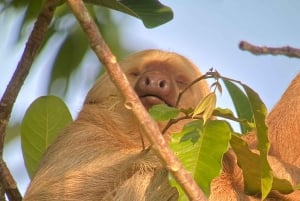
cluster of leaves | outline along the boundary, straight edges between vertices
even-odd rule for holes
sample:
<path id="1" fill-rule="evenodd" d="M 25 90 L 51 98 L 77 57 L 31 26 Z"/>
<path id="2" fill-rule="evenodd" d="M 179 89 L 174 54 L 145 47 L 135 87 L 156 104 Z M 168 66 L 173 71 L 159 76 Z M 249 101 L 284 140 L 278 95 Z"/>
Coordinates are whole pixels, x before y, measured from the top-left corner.
<path id="1" fill-rule="evenodd" d="M 264 200 L 271 190 L 277 190 L 282 193 L 291 193 L 294 189 L 287 180 L 276 178 L 273 173 L 267 159 L 268 152 L 270 145 L 268 139 L 268 132 L 265 123 L 265 119 L 267 111 L 265 106 L 256 92 L 246 85 L 234 80 L 220 76 L 217 72 L 208 72 L 204 77 L 215 77 L 217 81 L 211 85 L 215 86 L 215 90 L 202 99 L 195 109 L 191 110 L 172 108 L 165 105 L 157 105 L 150 109 L 150 113 L 155 120 L 160 121 L 169 121 L 168 126 L 182 119 L 191 119 L 192 121 L 184 126 L 181 132 L 173 134 L 170 145 L 181 161 L 193 176 L 195 180 L 207 196 L 210 194 L 210 184 L 214 178 L 220 175 L 222 168 L 222 163 L 223 155 L 231 148 L 237 156 L 238 164 L 243 171 L 245 190 L 250 195 L 260 194 Z M 216 108 L 216 89 L 222 90 L 219 78 L 223 81 L 233 101 L 237 114 L 237 118 L 230 109 Z M 247 134 L 250 130 L 255 130 L 257 134 L 259 154 L 254 153 L 248 148 L 248 144 L 242 137 L 243 134 Z M 171 183 L 176 186 L 180 193 L 180 200 L 188 200 L 180 186 L 175 180 L 171 178 Z M 234 130 L 227 120 L 232 120 L 238 122 L 241 128 L 241 134 Z"/>
<path id="2" fill-rule="evenodd" d="M 56 53 L 51 47 L 51 53 L 47 53 L 55 56 L 54 63 L 50 65 L 50 75 L 43 80 L 49 80 L 49 83 L 44 83 L 49 92 L 55 93 L 60 92 L 59 95 L 65 96 L 70 88 L 70 84 L 72 80 L 72 73 L 79 69 L 82 62 L 86 55 L 90 53 L 87 40 L 78 23 L 76 23 L 75 18 L 71 15 L 70 10 L 63 0 L 61 1 L 61 5 L 57 7 L 54 18 L 49 28 L 42 49 L 46 49 L 50 45 L 52 46 L 53 39 L 58 38 L 63 38 L 63 39 Z M 121 24 L 115 21 L 111 9 L 119 11 L 135 17 L 142 20 L 143 24 L 148 28 L 152 28 L 167 22 L 173 18 L 173 11 L 168 7 L 155 0 L 140 1 L 138 0 L 123 0 L 119 1 L 105 0 L 85 0 L 89 4 L 88 8 L 91 15 L 99 27 L 101 27 L 102 35 L 106 42 L 117 57 L 120 58 L 132 51 L 133 50 L 126 50 L 122 43 L 120 33 Z M 43 5 L 44 1 L 42 0 L 37 1 L 35 0 L 24 1 L 14 0 L 9 1 L 0 2 L 0 13 L 11 8 L 21 11 L 24 11 L 24 15 L 18 28 L 15 32 L 19 34 L 18 39 L 22 38 L 22 33 L 26 32 L 28 28 L 37 17 Z M 55 88 L 54 82 L 60 79 L 66 80 L 60 84 L 59 88 Z"/>

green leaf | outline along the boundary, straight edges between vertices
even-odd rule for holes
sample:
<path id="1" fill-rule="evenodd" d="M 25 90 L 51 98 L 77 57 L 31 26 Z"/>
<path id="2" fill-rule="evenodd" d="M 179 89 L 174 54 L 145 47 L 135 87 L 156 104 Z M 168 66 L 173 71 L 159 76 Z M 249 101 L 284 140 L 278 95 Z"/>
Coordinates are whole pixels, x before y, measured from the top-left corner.
<path id="1" fill-rule="evenodd" d="M 219 108 L 219 107 L 214 110 L 212 115 L 215 116 L 224 118 L 238 122 L 243 125 L 250 129 L 251 127 L 251 129 L 255 128 L 255 124 L 247 121 L 246 119 L 243 119 L 235 117 L 233 113 L 230 109 L 226 108 Z"/>
<path id="2" fill-rule="evenodd" d="M 238 118 L 247 120 L 249 122 L 253 122 L 253 114 L 249 100 L 242 90 L 229 80 L 223 79 L 223 81 L 230 95 L 237 113 Z M 248 126 L 244 124 L 240 124 L 241 129 L 242 133 L 246 133 L 253 129 L 251 128 L 253 127 L 248 127 Z"/>
<path id="3" fill-rule="evenodd" d="M 211 117 L 213 112 L 216 107 L 216 94 L 212 92 L 213 93 L 210 93 L 200 101 L 200 102 L 196 107 L 192 116 L 193 119 L 196 115 L 202 114 L 202 117 L 204 121 L 204 123 Z"/>
<path id="4" fill-rule="evenodd" d="M 238 161 L 238 165 L 242 168 L 243 172 L 244 182 L 244 186 L 246 193 L 253 195 L 261 191 L 261 186 L 260 188 L 261 181 L 260 160 L 258 156 L 254 153 L 250 151 L 247 144 L 240 136 L 236 135 L 232 135 L 230 142 L 231 146 L 233 149 L 237 157 Z"/>
<path id="5" fill-rule="evenodd" d="M 203 121 L 201 120 L 197 120 L 190 122 L 184 125 L 184 126 L 181 132 L 180 133 L 181 137 L 180 142 L 182 142 L 189 141 L 193 143 L 193 144 L 197 142 L 200 137 L 201 134 L 203 129 Z"/>
<path id="6" fill-rule="evenodd" d="M 249 87 L 248 86 L 243 84 L 244 85 L 242 85 L 249 99 L 251 106 L 255 123 L 256 127 L 258 142 L 258 149 L 260 152 L 261 175 L 262 182 L 261 185 L 262 199 L 265 199 L 266 197 L 269 193 L 271 189 L 273 181 L 273 176 L 272 171 L 267 159 L 268 154 L 270 146 L 270 144 L 268 138 L 268 129 L 265 123 L 265 119 L 267 114 L 267 109 L 266 107 L 260 98 L 258 94 Z"/>
<path id="7" fill-rule="evenodd" d="M 238 160 L 238 164 L 241 168 L 243 171 L 244 182 L 245 190 L 247 194 L 253 195 L 257 194 L 261 192 L 261 170 L 260 172 L 261 167 L 260 156 L 257 154 L 250 151 L 246 142 L 237 134 L 233 134 L 230 141 L 231 146 L 236 154 Z M 274 190 L 278 190 L 279 192 L 287 194 L 288 193 L 292 193 L 293 189 L 292 185 L 287 180 L 274 177 L 273 183 L 271 186 L 273 191 Z"/>
<path id="8" fill-rule="evenodd" d="M 80 29 L 76 29 L 71 32 L 63 43 L 58 53 L 57 57 L 53 66 L 51 78 L 51 83 L 60 78 L 64 78 L 67 79 L 66 86 L 60 86 L 60 88 L 65 88 L 63 96 L 66 92 L 71 75 L 71 74 L 75 69 L 79 67 L 79 65 L 81 62 L 88 49 L 88 42 L 85 36 L 82 34 Z"/>
<path id="9" fill-rule="evenodd" d="M 21 127 L 21 141 L 23 154 L 25 161 L 25 165 L 31 178 L 35 172 L 38 165 L 40 161 L 41 157 L 47 148 L 54 140 L 60 131 L 68 124 L 73 121 L 70 113 L 67 107 L 63 101 L 57 97 L 53 96 L 44 96 L 35 100 L 26 111 Z"/>
<path id="10" fill-rule="evenodd" d="M 183 128 L 182 132 L 178 133 L 172 135 L 171 143 L 170 145 L 181 161 L 185 167 L 192 175 L 205 194 L 208 195 L 210 194 L 210 184 L 213 179 L 221 173 L 222 167 L 222 159 L 223 155 L 228 149 L 229 142 L 231 134 L 231 129 L 229 125 L 223 120 L 219 120 L 209 121 L 204 125 L 202 120 L 196 120 L 190 123 L 188 127 Z M 183 139 L 187 135 L 192 135 L 191 134 L 200 136 L 198 141 Z M 176 186 L 179 190 L 180 196 L 179 200 L 184 199 L 185 195 L 181 193 L 180 187 L 177 184 Z M 176 182 L 170 181 L 174 184 Z"/>
<path id="11" fill-rule="evenodd" d="M 157 104 L 159 105 L 155 105 L 149 109 L 149 113 L 152 118 L 157 121 L 168 121 L 168 120 L 176 118 L 180 112 L 181 111 L 176 108 L 170 107 L 164 104 Z"/>
<path id="12" fill-rule="evenodd" d="M 94 4 L 99 5 L 119 11 L 130 15 L 138 18 L 142 20 L 144 24 L 147 28 L 152 28 L 158 26 L 167 22 L 173 19 L 173 14 L 172 10 L 168 7 L 160 3 L 159 1 L 155 0 L 142 0 L 144 1 L 136 0 L 118 0 L 120 1 L 114 0 L 85 0 L 85 2 L 88 2 Z"/>

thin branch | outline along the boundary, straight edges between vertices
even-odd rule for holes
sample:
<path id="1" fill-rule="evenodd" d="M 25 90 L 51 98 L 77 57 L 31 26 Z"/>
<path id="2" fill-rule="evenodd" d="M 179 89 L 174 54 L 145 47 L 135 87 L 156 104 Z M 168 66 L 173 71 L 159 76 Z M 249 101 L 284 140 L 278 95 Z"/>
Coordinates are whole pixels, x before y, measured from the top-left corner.
<path id="1" fill-rule="evenodd" d="M 131 109 L 134 114 L 140 122 L 145 134 L 151 143 L 154 150 L 164 163 L 166 167 L 171 173 L 176 180 L 180 183 L 190 199 L 191 200 L 201 200 L 201 198 L 205 197 L 203 193 L 191 176 L 184 168 L 176 156 L 169 147 L 162 135 L 157 124 L 152 119 L 147 112 L 132 88 L 116 60 L 115 56 L 113 55 L 103 39 L 95 23 L 89 14 L 84 4 L 81 0 L 68 0 L 67 2 L 84 30 L 88 36 L 91 47 L 95 52 L 99 59 L 106 67 L 108 73 L 118 89 L 125 99 L 125 104 L 126 108 Z"/>
<path id="2" fill-rule="evenodd" d="M 204 79 L 213 78 L 214 78 L 214 76 L 209 74 L 210 73 L 207 73 L 197 78 L 187 85 L 179 94 L 176 102 L 175 107 L 179 107 L 178 106 L 183 94 L 190 88 L 195 84 Z"/>
<path id="3" fill-rule="evenodd" d="M 9 200 L 14 201 L 18 201 L 22 200 L 22 197 L 17 187 L 16 183 L 12 177 L 8 168 L 4 161 L 1 158 L 0 163 L 0 178 L 4 185 L 3 186 L 5 190 L 7 196 Z"/>
<path id="4" fill-rule="evenodd" d="M 28 74 L 34 59 L 36 56 L 42 44 L 44 38 L 45 38 L 48 27 L 52 19 L 56 6 L 60 4 L 62 0 L 47 0 L 44 5 L 39 15 L 29 38 L 22 56 L 12 77 L 1 99 L 0 104 L 0 160 L 2 161 L 4 141 L 5 135 L 5 131 L 9 121 L 12 109 L 18 94 Z M 6 181 L 0 180 L 2 187 L 9 184 L 6 188 L 6 192 L 8 197 L 15 201 L 21 200 L 19 196 L 15 196 L 11 193 L 10 189 L 16 188 L 14 190 L 18 191 L 14 182 L 9 182 L 14 180 L 8 169 L 5 165 L 1 165 L 1 171 L 6 171 L 0 173 L 6 177 L 1 177 Z M 5 195 L 0 195 L 1 197 Z"/>
<path id="5" fill-rule="evenodd" d="M 266 54 L 277 55 L 284 55 L 290 57 L 300 58 L 300 49 L 295 48 L 288 46 L 276 48 L 272 47 L 260 46 L 256 46 L 249 43 L 245 41 L 241 41 L 239 45 L 239 47 L 241 50 L 245 50 L 250 52 L 256 55 L 262 55 Z"/>
<path id="6" fill-rule="evenodd" d="M 190 119 L 201 119 L 198 117 L 191 118 L 193 117 L 191 115 L 188 115 L 174 119 L 169 120 L 165 127 L 163 129 L 161 133 L 163 134 L 173 125 L 177 123 L 182 120 Z"/>

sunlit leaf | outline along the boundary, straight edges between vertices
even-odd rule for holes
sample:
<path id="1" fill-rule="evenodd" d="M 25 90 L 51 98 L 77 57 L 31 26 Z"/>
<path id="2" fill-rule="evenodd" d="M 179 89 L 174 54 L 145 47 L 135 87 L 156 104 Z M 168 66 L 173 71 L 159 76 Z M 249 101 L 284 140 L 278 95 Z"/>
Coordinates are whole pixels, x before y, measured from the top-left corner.
<path id="1" fill-rule="evenodd" d="M 221 120 L 209 121 L 204 125 L 202 120 L 196 120 L 190 124 L 188 131 L 184 128 L 182 132 L 172 135 L 171 146 L 174 151 L 178 156 L 180 160 L 188 171 L 189 171 L 203 191 L 206 195 L 210 195 L 210 184 L 212 180 L 221 173 L 222 165 L 222 160 L 223 154 L 227 151 L 231 133 L 231 128 L 226 122 Z M 199 140 L 195 141 L 193 140 L 195 135 L 199 135 Z M 186 195 L 180 194 L 180 200 L 183 199 L 184 201 Z M 192 136 L 189 141 L 186 135 Z M 176 187 L 181 188 L 176 185 Z"/>
<path id="2" fill-rule="evenodd" d="M 63 101 L 57 97 L 53 96 L 45 96 L 39 98 L 33 102 L 27 110 L 24 117 L 21 127 L 21 137 L 22 149 L 26 167 L 29 174 L 32 177 L 40 161 L 41 157 L 47 148 L 53 141 L 61 130 L 68 124 L 72 121 L 71 115 L 67 107 Z"/>
<path id="3" fill-rule="evenodd" d="M 200 102 L 196 107 L 192 116 L 193 117 L 195 117 L 197 115 L 202 114 L 202 117 L 204 121 L 204 123 L 211 117 L 213 112 L 216 107 L 216 94 L 214 93 L 210 93 L 200 101 Z"/>
<path id="4" fill-rule="evenodd" d="M 170 107 L 164 104 L 157 104 L 159 105 L 155 105 L 149 109 L 149 113 L 152 117 L 154 120 L 159 121 L 167 121 L 171 119 L 176 118 L 180 112 L 181 111 L 176 108 Z"/>
<path id="5" fill-rule="evenodd" d="M 144 1 L 136 0 L 85 0 L 86 2 L 90 2 L 90 3 L 103 6 L 117 10 L 138 18 L 142 20 L 144 24 L 147 28 L 152 28 L 158 26 L 167 22 L 173 19 L 173 14 L 172 10 L 168 7 L 160 3 L 159 1 L 155 0 L 142 0 Z"/>

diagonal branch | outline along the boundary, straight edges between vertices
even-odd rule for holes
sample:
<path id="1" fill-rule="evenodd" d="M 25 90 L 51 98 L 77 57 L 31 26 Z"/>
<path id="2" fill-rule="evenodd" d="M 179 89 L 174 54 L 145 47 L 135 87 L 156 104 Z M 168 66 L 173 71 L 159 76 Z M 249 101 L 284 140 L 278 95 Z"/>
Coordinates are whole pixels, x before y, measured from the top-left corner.
<path id="1" fill-rule="evenodd" d="M 22 200 L 22 197 L 16 185 L 16 183 L 11 175 L 9 170 L 4 161 L 1 158 L 0 163 L 0 170 L 1 168 L 0 175 L 0 179 L 2 183 L 1 185 L 4 187 L 5 191 L 4 193 L 6 193 L 8 199 L 12 201 L 18 201 Z"/>
<path id="2" fill-rule="evenodd" d="M 14 104 L 18 94 L 28 74 L 34 59 L 36 56 L 42 44 L 47 32 L 48 27 L 52 19 L 54 12 L 55 8 L 61 3 L 61 0 L 47 0 L 44 5 L 39 15 L 29 38 L 22 56 L 12 77 L 1 99 L 0 104 L 0 171 L 1 175 L 0 180 L 0 184 L 1 192 L 5 191 L 9 199 L 13 201 L 17 201 L 22 199 L 11 174 L 5 164 L 2 158 L 3 154 L 3 150 L 4 142 L 5 132 L 11 113 Z M 5 197 L 1 193 L 0 198 Z"/>
<path id="3" fill-rule="evenodd" d="M 256 46 L 249 43 L 245 41 L 241 41 L 239 45 L 239 47 L 241 50 L 245 50 L 250 52 L 256 55 L 270 54 L 273 55 L 284 55 L 290 57 L 300 58 L 300 49 L 295 48 L 288 46 L 276 48 L 272 47 L 260 46 Z"/>
<path id="4" fill-rule="evenodd" d="M 95 23 L 89 14 L 84 4 L 81 0 L 68 0 L 67 3 L 68 3 L 77 19 L 86 33 L 88 37 L 91 47 L 107 69 L 107 71 L 113 81 L 125 99 L 125 106 L 132 111 L 139 121 L 148 139 L 153 145 L 153 149 L 165 164 L 166 167 L 186 192 L 190 200 L 199 200 L 205 196 L 191 176 L 184 168 L 176 156 L 169 147 L 167 143 L 164 139 L 156 123 L 152 119 L 141 103 L 139 99 L 133 90 L 127 79 L 116 60 L 115 56 L 113 55 L 103 39 Z"/>

